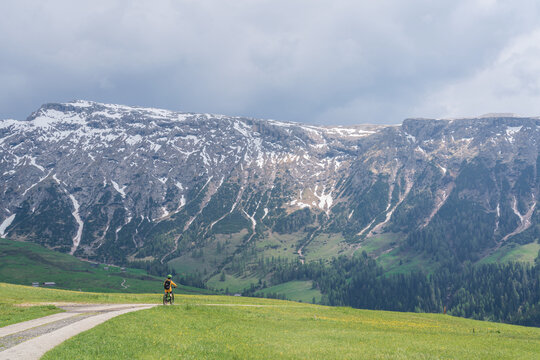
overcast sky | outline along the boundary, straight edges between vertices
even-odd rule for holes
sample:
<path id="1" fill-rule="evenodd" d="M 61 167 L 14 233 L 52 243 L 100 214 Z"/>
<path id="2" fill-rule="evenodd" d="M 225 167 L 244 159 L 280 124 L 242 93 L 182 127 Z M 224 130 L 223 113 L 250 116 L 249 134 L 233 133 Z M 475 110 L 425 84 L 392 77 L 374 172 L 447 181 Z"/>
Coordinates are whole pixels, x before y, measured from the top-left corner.
<path id="1" fill-rule="evenodd" d="M 87 1 L 0 1 L 0 118 L 24 119 L 43 103 L 84 99 L 110 103 L 157 107 L 190 112 L 206 112 L 322 124 L 400 123 L 406 117 L 464 117 L 496 112 L 540 116 L 540 6 L 536 0 L 372 1 L 263 0 Z"/>

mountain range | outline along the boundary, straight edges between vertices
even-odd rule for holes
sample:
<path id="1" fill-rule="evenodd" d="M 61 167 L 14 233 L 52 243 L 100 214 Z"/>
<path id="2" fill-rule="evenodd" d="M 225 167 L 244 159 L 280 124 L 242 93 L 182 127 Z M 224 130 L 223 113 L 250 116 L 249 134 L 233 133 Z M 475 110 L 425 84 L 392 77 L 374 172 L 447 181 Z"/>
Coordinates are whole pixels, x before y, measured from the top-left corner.
<path id="1" fill-rule="evenodd" d="M 101 262 L 120 264 L 159 262 L 185 273 L 197 273 L 205 281 L 216 285 L 221 274 L 252 283 L 270 261 L 314 261 L 365 252 L 391 272 L 435 267 L 442 263 L 457 264 L 514 260 L 533 261 L 540 248 L 538 243 L 540 219 L 536 204 L 540 194 L 538 143 L 540 136 L 540 118 L 493 114 L 478 118 L 442 120 L 408 118 L 399 125 L 318 126 L 252 118 L 176 112 L 165 110 L 77 101 L 44 105 L 25 120 L 0 120 L 0 237 L 39 243 L 52 249 Z"/>

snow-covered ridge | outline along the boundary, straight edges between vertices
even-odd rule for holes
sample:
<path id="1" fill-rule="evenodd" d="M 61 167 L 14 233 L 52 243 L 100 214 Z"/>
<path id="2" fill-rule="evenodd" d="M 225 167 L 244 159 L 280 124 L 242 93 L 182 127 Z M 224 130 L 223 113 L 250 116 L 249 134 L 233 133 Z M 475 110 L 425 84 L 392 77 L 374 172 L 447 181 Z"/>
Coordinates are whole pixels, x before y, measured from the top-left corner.
<path id="1" fill-rule="evenodd" d="M 51 179 L 71 190 L 88 187 L 88 181 L 94 181 L 102 189 L 110 185 L 126 205 L 135 199 L 139 190 L 131 177 L 134 173 L 148 172 L 151 179 L 147 180 L 150 193 L 159 206 L 152 214 L 144 214 L 145 218 L 159 219 L 166 213 L 183 207 L 188 200 L 187 195 L 194 176 L 224 178 L 234 169 L 265 172 L 271 169 L 288 168 L 311 182 L 316 181 L 330 165 L 336 172 L 344 162 L 350 161 L 355 157 L 343 150 L 347 145 L 354 149 L 351 140 L 376 133 L 376 129 L 355 127 L 328 127 L 210 114 L 183 113 L 160 109 L 100 103 L 81 100 L 66 103 L 44 105 L 25 120 L 0 120 L 0 147 L 4 151 L 0 158 L 3 177 L 6 182 L 28 171 L 20 185 L 22 197 L 31 196 L 38 184 L 46 180 L 53 173 Z M 330 193 L 324 192 L 317 196 L 316 206 L 329 212 L 334 200 Z M 176 184 L 175 204 L 165 206 L 167 190 L 171 184 Z M 81 174 L 81 166 L 96 170 L 94 175 Z M 77 194 L 77 200 L 81 203 L 80 218 L 84 220 L 84 203 Z M 184 169 L 194 163 L 195 174 L 191 168 L 188 175 Z M 50 154 L 63 154 L 59 162 Z M 58 179 L 57 174 L 62 176 L 62 183 Z M 338 151 L 328 152 L 337 147 Z"/>
<path id="2" fill-rule="evenodd" d="M 339 126 L 341 127 L 324 128 L 325 132 L 328 134 L 340 136 L 357 137 L 362 137 L 367 136 L 373 134 L 377 132 L 376 130 L 367 130 L 361 129 L 354 127 L 345 127 Z"/>
<path id="3" fill-rule="evenodd" d="M 42 140 L 53 140 L 58 142 L 70 136 L 77 138 L 95 136 L 110 141 L 116 140 L 119 135 L 124 135 L 127 143 L 131 145 L 139 142 L 137 135 L 126 136 L 125 130 L 134 130 L 160 127 L 156 121 L 178 123 L 189 121 L 198 121 L 221 120 L 231 122 L 235 130 L 242 135 L 249 138 L 258 137 L 256 132 L 252 127 L 254 123 L 264 122 L 268 125 L 288 129 L 298 129 L 320 140 L 326 136 L 350 138 L 364 137 L 376 133 L 381 126 L 353 126 L 349 127 L 343 126 L 328 127 L 270 120 L 261 120 L 212 114 L 202 114 L 175 112 L 170 110 L 101 103 L 83 100 L 77 100 L 72 102 L 57 104 L 47 104 L 34 113 L 26 121 L 8 120 L 0 121 L 0 129 L 9 128 L 16 131 L 40 130 L 49 134 L 43 134 Z M 315 145 L 324 146 L 324 143 Z"/>
<path id="4" fill-rule="evenodd" d="M 60 104 L 67 107 L 72 107 L 84 109 L 95 108 L 102 108 L 96 114 L 111 118 L 117 118 L 122 115 L 128 114 L 134 112 L 144 113 L 148 117 L 159 119 L 162 118 L 172 118 L 182 114 L 168 110 L 156 108 L 139 107 L 114 104 L 108 104 L 82 100 L 76 100 L 76 101 Z M 183 119 L 181 115 L 178 119 L 179 120 Z"/>
<path id="5" fill-rule="evenodd" d="M 39 206 L 45 188 L 60 187 L 66 195 L 62 205 L 70 208 L 72 252 L 79 253 L 92 245 L 95 249 L 113 233 L 122 238 L 126 235 L 121 229 L 130 222 L 129 229 L 144 229 L 148 224 L 168 221 L 184 210 L 192 207 L 198 191 L 203 199 L 184 225 L 192 230 L 209 224 L 207 231 L 235 211 L 249 220 L 252 233 L 273 223 L 276 206 L 282 206 L 288 215 L 302 208 L 321 215 L 317 221 L 329 221 L 341 212 L 345 221 L 355 223 L 364 216 L 355 199 L 377 177 L 383 180 L 393 178 L 385 208 L 354 228 L 354 232 L 366 237 L 384 231 L 406 199 L 413 186 L 413 180 L 398 174 L 412 174 L 429 163 L 435 170 L 433 176 L 451 182 L 459 172 L 462 160 L 470 160 L 483 151 L 500 151 L 505 156 L 514 156 L 515 149 L 536 149 L 535 138 L 540 132 L 540 121 L 532 119 L 478 119 L 474 121 L 411 121 L 401 126 L 358 125 L 354 126 L 321 126 L 220 115 L 183 113 L 165 110 L 80 101 L 45 105 L 24 121 L 10 120 L 0 121 L 0 194 L 4 195 L 0 214 L 1 230 L 5 232 L 13 215 L 31 216 Z M 226 201 L 226 212 L 213 219 L 203 210 L 219 190 L 219 201 Z M 436 184 L 434 216 L 451 193 Z M 19 212 L 21 201 L 29 201 L 28 213 Z M 135 246 L 148 240 L 133 236 Z M 205 214 L 207 223 L 202 225 L 199 214 Z M 89 244 L 88 237 L 95 237 L 95 243 Z M 345 191 L 353 186 L 358 193 Z M 394 195 L 392 188 L 400 189 Z M 419 224 L 429 223 L 429 218 Z"/>

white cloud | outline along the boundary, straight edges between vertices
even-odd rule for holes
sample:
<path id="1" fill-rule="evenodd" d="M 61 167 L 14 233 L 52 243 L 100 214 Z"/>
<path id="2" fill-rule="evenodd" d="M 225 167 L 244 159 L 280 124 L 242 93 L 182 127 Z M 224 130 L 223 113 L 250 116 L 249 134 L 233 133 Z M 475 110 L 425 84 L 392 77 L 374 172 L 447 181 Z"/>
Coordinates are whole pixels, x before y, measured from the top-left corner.
<path id="1" fill-rule="evenodd" d="M 494 62 L 471 76 L 457 80 L 432 93 L 423 104 L 419 105 L 415 112 L 426 116 L 449 117 L 463 117 L 495 112 L 502 113 L 514 113 L 523 115 L 540 116 L 540 61 L 540 27 L 529 34 L 522 35 L 514 39 L 505 47 L 501 50 Z"/>

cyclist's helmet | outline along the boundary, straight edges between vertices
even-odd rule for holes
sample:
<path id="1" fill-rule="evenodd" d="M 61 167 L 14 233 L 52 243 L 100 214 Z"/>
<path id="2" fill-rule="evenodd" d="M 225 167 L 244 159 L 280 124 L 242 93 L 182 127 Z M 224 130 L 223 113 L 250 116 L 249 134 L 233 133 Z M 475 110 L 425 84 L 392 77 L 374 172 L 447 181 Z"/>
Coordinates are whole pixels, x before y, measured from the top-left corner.
<path id="1" fill-rule="evenodd" d="M 169 279 L 173 278 L 171 277 L 173 276 L 169 274 L 167 277 Z"/>

